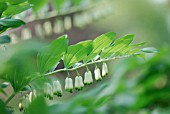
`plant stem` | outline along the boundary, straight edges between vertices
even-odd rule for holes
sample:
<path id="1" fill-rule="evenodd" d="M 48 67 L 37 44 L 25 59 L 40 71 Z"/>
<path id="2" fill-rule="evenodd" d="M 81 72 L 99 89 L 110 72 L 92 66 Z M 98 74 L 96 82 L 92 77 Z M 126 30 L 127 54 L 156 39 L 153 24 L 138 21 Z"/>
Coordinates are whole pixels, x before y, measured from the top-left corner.
<path id="1" fill-rule="evenodd" d="M 5 102 L 6 105 L 9 103 L 16 94 L 15 92 L 12 94 L 11 95 Z"/>
<path id="2" fill-rule="evenodd" d="M 117 59 L 128 57 L 129 56 L 126 56 L 122 57 L 115 57 L 107 59 L 103 59 L 95 61 L 90 62 L 85 64 L 83 64 L 75 68 L 67 69 L 61 69 L 51 72 L 41 75 L 43 76 L 47 76 L 60 72 L 68 71 L 72 71 L 83 67 L 87 65 L 90 65 L 96 63 L 104 62 Z"/>

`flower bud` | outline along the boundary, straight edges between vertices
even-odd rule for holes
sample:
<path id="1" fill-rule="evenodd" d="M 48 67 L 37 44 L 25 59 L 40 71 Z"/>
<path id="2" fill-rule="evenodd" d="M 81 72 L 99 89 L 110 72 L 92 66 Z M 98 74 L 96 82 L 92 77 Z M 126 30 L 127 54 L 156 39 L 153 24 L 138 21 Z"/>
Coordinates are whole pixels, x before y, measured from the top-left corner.
<path id="1" fill-rule="evenodd" d="M 92 84 L 93 80 L 91 71 L 87 71 L 86 73 L 85 71 L 84 80 L 84 84 L 88 84 L 86 85 Z"/>
<path id="2" fill-rule="evenodd" d="M 100 74 L 100 70 L 101 69 L 97 68 L 94 70 L 95 78 L 98 82 L 99 81 L 102 80 L 101 73 Z"/>
<path id="3" fill-rule="evenodd" d="M 102 68 L 102 76 L 106 76 L 108 73 L 108 68 L 106 63 L 103 63 Z"/>
<path id="4" fill-rule="evenodd" d="M 71 93 L 72 93 L 73 86 L 73 82 L 72 79 L 67 77 L 65 80 L 65 90 Z"/>
<path id="5" fill-rule="evenodd" d="M 83 82 L 83 78 L 80 76 L 76 76 L 75 81 L 75 89 L 79 91 L 80 90 L 82 90 L 84 86 Z"/>
<path id="6" fill-rule="evenodd" d="M 60 82 L 57 80 L 58 81 L 54 81 L 53 84 L 53 94 L 58 96 L 61 97 L 62 97 L 62 90 Z"/>
<path id="7" fill-rule="evenodd" d="M 24 108 L 22 102 L 19 103 L 19 108 L 20 112 L 24 110 Z"/>

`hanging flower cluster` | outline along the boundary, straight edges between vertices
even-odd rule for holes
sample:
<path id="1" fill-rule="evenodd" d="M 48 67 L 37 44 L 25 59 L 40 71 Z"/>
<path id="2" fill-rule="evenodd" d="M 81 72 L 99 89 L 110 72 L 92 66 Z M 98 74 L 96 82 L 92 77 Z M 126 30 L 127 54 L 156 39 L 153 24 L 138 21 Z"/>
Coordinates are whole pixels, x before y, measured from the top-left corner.
<path id="1" fill-rule="evenodd" d="M 93 83 L 93 79 L 91 71 L 88 68 L 84 75 L 84 81 L 83 78 L 78 72 L 78 74 L 75 78 L 75 82 L 73 85 L 73 80 L 70 76 L 66 77 L 65 82 L 65 90 L 71 93 L 73 92 L 73 88 L 75 88 L 75 89 L 79 91 L 83 89 L 84 85 L 88 85 Z M 56 95 L 60 97 L 62 96 L 62 89 L 61 85 L 59 81 L 54 81 L 53 83 L 53 87 L 50 83 L 45 83 L 44 94 L 45 92 L 45 97 L 49 98 L 50 100 L 53 99 L 53 95 Z M 101 76 L 101 72 L 100 70 L 96 65 L 95 71 L 94 69 L 94 74 L 95 80 L 99 81 L 102 80 L 102 76 L 104 77 L 105 76 L 108 74 L 108 68 L 106 63 L 103 63 L 102 68 L 102 74 Z M 74 87 L 73 86 L 74 84 Z"/>
<path id="2" fill-rule="evenodd" d="M 19 110 L 21 111 L 25 111 L 25 110 L 29 105 L 32 101 L 32 100 L 36 98 L 37 94 L 36 96 L 36 90 L 34 90 L 28 93 L 29 94 L 24 95 L 19 103 Z"/>

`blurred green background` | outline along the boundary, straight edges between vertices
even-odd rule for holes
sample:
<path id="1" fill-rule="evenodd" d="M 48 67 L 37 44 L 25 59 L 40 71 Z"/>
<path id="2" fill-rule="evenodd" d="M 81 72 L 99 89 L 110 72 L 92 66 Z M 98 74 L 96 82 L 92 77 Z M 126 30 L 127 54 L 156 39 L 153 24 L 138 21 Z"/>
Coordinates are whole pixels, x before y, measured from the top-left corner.
<path id="1" fill-rule="evenodd" d="M 108 13 L 106 10 L 106 15 L 102 16 L 95 20 L 90 22 L 85 26 L 78 28 L 72 28 L 59 34 L 55 34 L 56 36 L 64 34 L 69 34 L 71 44 L 82 40 L 89 39 L 93 39 L 100 34 L 110 31 L 114 31 L 117 35 L 117 39 L 118 38 L 126 34 L 135 34 L 135 38 L 134 43 L 146 41 L 147 42 L 146 46 L 159 48 L 159 52 L 155 54 L 146 54 L 146 59 L 135 57 L 131 57 L 126 59 L 116 60 L 108 62 L 109 66 L 109 75 L 100 82 L 96 82 L 89 86 L 86 86 L 84 90 L 80 92 L 75 92 L 71 94 L 65 92 L 62 98 L 56 98 L 52 101 L 47 101 L 50 106 L 47 107 L 43 98 L 41 97 L 37 98 L 31 105 L 29 108 L 31 114 L 36 114 L 36 112 L 41 110 L 42 114 L 95 114 L 93 113 L 102 114 L 170 114 L 170 58 L 170 10 L 170 0 L 107 0 L 105 1 L 111 9 Z M 43 45 L 38 43 L 39 47 L 36 43 L 32 48 L 32 50 L 26 49 L 20 50 L 28 53 L 33 50 L 36 51 Z M 43 79 L 31 84 L 41 92 L 43 88 L 40 84 L 41 84 Z M 56 76 L 58 75 L 60 80 L 63 82 L 66 75 L 66 73 L 62 74 L 57 74 L 53 76 L 48 79 L 56 79 Z M 17 102 L 15 100 L 10 103 L 10 105 L 17 107 L 17 103 L 19 102 L 20 95 L 16 96 Z M 103 2 L 102 0 L 98 1 L 97 0 L 93 0 L 93 4 L 92 7 Z M 43 39 L 43 42 L 47 42 L 52 41 L 55 37 L 52 39 Z M 85 69 L 80 69 L 80 74 L 84 74 Z M 84 0 L 84 4 L 90 4 L 89 0 Z M 83 5 L 79 5 L 79 9 L 83 9 Z M 94 70 L 94 65 L 90 66 L 91 70 Z M 92 11 L 95 14 L 99 8 Z M 19 113 L 18 109 L 16 107 L 16 113 Z M 7 88 L 7 93 L 11 92 Z M 1 99 L 6 99 L 4 95 Z M 65 10 L 63 11 L 67 12 L 70 10 Z M 22 18 L 22 14 L 18 16 Z M 40 42 L 39 38 L 37 42 Z M 102 66 L 99 64 L 100 68 Z M 43 13 L 43 10 L 40 11 Z M 74 72 L 71 74 L 74 75 Z"/>

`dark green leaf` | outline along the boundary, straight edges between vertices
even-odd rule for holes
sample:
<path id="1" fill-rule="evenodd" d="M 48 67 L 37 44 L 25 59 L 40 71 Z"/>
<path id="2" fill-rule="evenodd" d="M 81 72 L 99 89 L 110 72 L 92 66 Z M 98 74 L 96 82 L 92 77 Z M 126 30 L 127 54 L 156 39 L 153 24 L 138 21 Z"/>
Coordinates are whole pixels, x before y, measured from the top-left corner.
<path id="1" fill-rule="evenodd" d="M 1 17 L 1 13 L 6 10 L 8 6 L 7 5 L 6 3 L 2 2 L 0 2 L 0 15 Z"/>
<path id="2" fill-rule="evenodd" d="M 5 104 L 0 98 L 0 113 L 3 114 L 8 114 L 6 110 Z"/>
<path id="3" fill-rule="evenodd" d="M 59 62 L 65 53 L 68 46 L 68 39 L 67 35 L 63 35 L 65 36 L 62 36 L 56 40 L 52 42 L 49 46 L 45 47 L 42 51 L 38 53 L 37 60 L 38 58 L 37 62 L 38 60 L 38 67 L 41 73 L 47 72 L 49 70 L 55 65 Z"/>
<path id="4" fill-rule="evenodd" d="M 115 39 L 115 35 L 117 35 L 113 32 L 110 32 L 106 33 L 96 38 L 93 42 L 93 49 L 91 53 L 84 59 L 85 64 L 86 63 L 91 60 L 98 55 L 101 51 L 103 49 L 106 47 L 110 46 L 114 39 Z"/>
<path id="5" fill-rule="evenodd" d="M 92 51 L 92 41 L 90 40 L 82 42 L 79 43 L 68 47 L 68 49 L 65 55 L 64 56 L 64 64 L 66 68 L 68 68 L 75 64 L 76 63 L 80 61 L 84 58 L 88 56 L 87 55 Z"/>
<path id="6" fill-rule="evenodd" d="M 25 3 L 22 3 L 18 5 L 10 5 L 2 14 L 3 17 L 15 15 L 20 13 L 30 8 L 31 8 L 30 4 L 26 3 L 28 2 L 23 2 Z"/>
<path id="7" fill-rule="evenodd" d="M 17 19 L 3 19 L 1 20 L 0 21 L 0 25 L 3 26 L 10 28 L 15 28 L 25 24 L 26 23 L 21 20 Z"/>
<path id="8" fill-rule="evenodd" d="M 133 40 L 134 35 L 127 35 L 123 37 L 119 39 L 118 39 L 114 42 L 113 46 L 107 47 L 103 50 L 100 56 L 102 58 L 107 58 L 114 54 L 115 53 L 119 53 L 123 50 L 126 49 L 126 48 Z"/>
<path id="9" fill-rule="evenodd" d="M 2 83 L 1 86 L 0 84 L 1 88 L 5 88 L 10 84 L 8 83 Z"/>
<path id="10" fill-rule="evenodd" d="M 5 36 L 0 36 L 0 44 L 9 43 L 11 42 L 11 40 L 9 36 L 7 35 L 3 35 Z"/>

